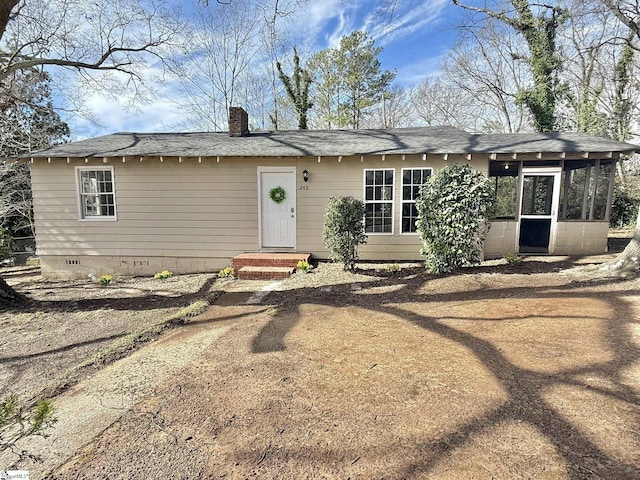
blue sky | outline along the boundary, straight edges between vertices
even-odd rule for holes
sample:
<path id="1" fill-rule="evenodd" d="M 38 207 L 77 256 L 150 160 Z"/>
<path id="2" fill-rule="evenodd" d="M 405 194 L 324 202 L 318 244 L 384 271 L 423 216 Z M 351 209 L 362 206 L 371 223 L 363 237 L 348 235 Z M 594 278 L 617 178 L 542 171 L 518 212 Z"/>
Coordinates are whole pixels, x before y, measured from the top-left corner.
<path id="1" fill-rule="evenodd" d="M 428 76 L 438 72 L 442 58 L 455 41 L 457 34 L 456 27 L 463 13 L 460 8 L 453 5 L 450 0 L 401 0 L 392 17 L 379 12 L 381 0 L 309 0 L 296 15 L 288 19 L 305 36 L 307 50 L 312 52 L 337 45 L 341 37 L 357 30 L 367 31 L 384 50 L 379 58 L 384 69 L 397 70 L 396 84 L 409 87 Z M 179 130 L 182 112 L 173 102 L 175 94 L 170 81 L 158 86 L 158 93 L 155 98 L 133 109 L 116 99 L 107 98 L 96 92 L 86 92 L 85 103 L 91 116 L 100 120 L 100 124 L 75 117 L 67 117 L 73 140 L 123 131 L 151 132 Z M 180 4 L 187 15 L 191 3 L 195 4 L 197 0 L 173 1 Z"/>

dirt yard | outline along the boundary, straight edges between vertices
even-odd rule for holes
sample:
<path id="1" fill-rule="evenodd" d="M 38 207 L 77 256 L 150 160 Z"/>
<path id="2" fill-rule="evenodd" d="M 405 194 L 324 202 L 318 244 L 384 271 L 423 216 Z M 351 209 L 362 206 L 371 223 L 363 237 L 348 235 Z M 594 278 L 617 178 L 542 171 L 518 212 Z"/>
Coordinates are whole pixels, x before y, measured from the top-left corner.
<path id="1" fill-rule="evenodd" d="M 154 321 L 216 288 L 226 290 L 209 310 L 178 329 L 203 328 L 221 321 L 231 322 L 228 330 L 178 373 L 169 377 L 50 477 L 58 479 L 257 478 L 404 478 L 491 479 L 541 478 L 554 479 L 640 479 L 640 280 L 590 281 L 589 275 L 574 266 L 607 258 L 575 259 L 542 256 L 511 267 L 494 263 L 452 276 L 431 276 L 407 265 L 397 274 L 375 265 L 352 275 L 330 265 L 321 265 L 316 272 L 257 288 L 235 280 L 221 284 L 210 278 L 192 277 L 193 284 L 186 294 L 132 293 L 132 311 L 115 309 L 112 296 L 48 304 L 37 301 L 30 313 L 34 317 L 3 328 L 17 340 L 19 324 L 33 343 L 51 350 L 83 350 L 76 330 L 97 343 L 130 330 L 129 321 Z M 102 316 L 116 323 L 107 328 L 87 317 L 85 326 L 55 330 L 68 333 L 60 339 L 46 330 L 56 322 L 33 326 L 33 318 L 53 318 L 71 307 L 85 311 L 88 305 L 106 310 Z M 40 300 L 67 286 L 36 283 L 25 286 Z M 4 335 L 2 369 L 10 370 L 29 354 L 8 354 Z M 91 286 L 92 295 L 110 291 Z M 84 291 L 82 285 L 72 284 L 70 290 Z M 46 359 L 45 354 L 28 357 Z"/>
<path id="2" fill-rule="evenodd" d="M 44 281 L 39 275 L 39 270 L 32 268 L 9 268 L 2 271 L 3 278 L 16 289 L 29 297 L 29 303 L 19 308 L 0 312 L 0 398 L 12 392 L 25 400 L 56 392 L 94 372 L 104 364 L 131 351 L 138 342 L 156 336 L 163 328 L 164 322 L 183 311 L 188 312 L 190 306 L 198 308 L 197 300 L 205 300 L 212 292 L 216 279 L 214 275 L 187 275 L 162 281 L 148 278 L 115 279 L 114 284 L 103 286 L 88 279 L 73 281 Z"/>

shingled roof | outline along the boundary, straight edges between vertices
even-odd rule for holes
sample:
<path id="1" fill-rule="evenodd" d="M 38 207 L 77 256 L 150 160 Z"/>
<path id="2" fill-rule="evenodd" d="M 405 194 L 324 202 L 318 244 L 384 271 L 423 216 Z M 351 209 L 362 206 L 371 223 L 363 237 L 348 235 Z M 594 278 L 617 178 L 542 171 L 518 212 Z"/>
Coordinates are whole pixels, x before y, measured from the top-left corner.
<path id="1" fill-rule="evenodd" d="M 237 157 L 274 156 L 334 156 L 398 154 L 440 154 L 507 153 L 616 152 L 625 153 L 640 150 L 640 146 L 584 134 L 571 133 L 471 134 L 454 127 L 443 126 L 394 129 L 326 130 L 254 132 L 244 137 L 230 137 L 228 133 L 217 132 L 193 133 L 120 133 L 54 146 L 44 150 L 23 155 L 23 158 L 108 157 L 125 156 L 168 156 L 199 157 L 230 156 Z"/>

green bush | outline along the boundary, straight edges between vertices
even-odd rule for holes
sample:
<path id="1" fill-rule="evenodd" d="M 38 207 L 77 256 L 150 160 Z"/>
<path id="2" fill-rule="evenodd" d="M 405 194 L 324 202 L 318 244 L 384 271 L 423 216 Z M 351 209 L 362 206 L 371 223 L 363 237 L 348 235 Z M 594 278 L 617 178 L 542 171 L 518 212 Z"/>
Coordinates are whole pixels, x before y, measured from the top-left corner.
<path id="1" fill-rule="evenodd" d="M 156 273 L 154 276 L 155 279 L 158 279 L 163 281 L 172 276 L 173 275 L 171 271 L 165 270 L 164 271 Z"/>
<path id="2" fill-rule="evenodd" d="M 426 266 L 434 273 L 448 273 L 460 267 L 474 264 L 481 261 L 487 227 L 487 210 L 491 204 L 491 189 L 489 180 L 478 171 L 465 164 L 454 164 L 446 167 L 431 177 L 421 190 L 421 194 L 416 203 L 418 214 L 417 228 L 423 244 L 421 254 L 426 257 Z"/>
<path id="3" fill-rule="evenodd" d="M 107 285 L 111 283 L 113 279 L 113 276 L 111 275 L 103 275 L 97 280 L 103 285 Z"/>
<path id="4" fill-rule="evenodd" d="M 353 269 L 357 258 L 358 245 L 366 243 L 367 237 L 364 231 L 364 221 L 365 207 L 363 202 L 350 196 L 343 197 L 331 197 L 328 202 L 325 214 L 323 233 L 322 239 L 324 244 L 331 252 L 330 257 L 334 261 L 343 263 L 345 270 Z"/>
<path id="5" fill-rule="evenodd" d="M 220 278 L 231 278 L 235 277 L 235 272 L 234 268 L 230 267 L 227 267 L 219 271 L 218 276 Z"/>
<path id="6" fill-rule="evenodd" d="M 520 256 L 519 256 L 515 253 L 507 253 L 504 257 L 504 259 L 507 263 L 508 265 L 513 266 L 520 262 L 521 258 Z"/>
<path id="7" fill-rule="evenodd" d="M 306 273 L 313 269 L 313 266 L 306 261 L 302 260 L 301 260 L 297 262 L 296 270 L 299 271 Z"/>
<path id="8" fill-rule="evenodd" d="M 617 186 L 615 187 L 610 216 L 610 227 L 622 227 L 635 225 L 638 212 L 638 207 L 640 204 L 640 198 L 629 192 Z"/>

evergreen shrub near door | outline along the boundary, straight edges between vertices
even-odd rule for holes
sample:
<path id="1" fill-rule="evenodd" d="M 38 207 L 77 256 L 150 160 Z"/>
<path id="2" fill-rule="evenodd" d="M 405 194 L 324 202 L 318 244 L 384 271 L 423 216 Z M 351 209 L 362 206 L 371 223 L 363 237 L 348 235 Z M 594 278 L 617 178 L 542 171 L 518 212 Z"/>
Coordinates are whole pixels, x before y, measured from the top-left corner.
<path id="1" fill-rule="evenodd" d="M 367 237 L 364 231 L 364 223 L 365 207 L 363 202 L 350 196 L 331 197 L 328 202 L 325 214 L 323 233 L 323 244 L 331 251 L 330 258 L 335 261 L 343 263 L 344 270 L 353 269 L 357 255 L 357 249 L 360 244 L 366 243 Z"/>
<path id="2" fill-rule="evenodd" d="M 481 260 L 487 228 L 487 210 L 491 205 L 491 190 L 489 180 L 480 172 L 465 164 L 454 164 L 446 167 L 431 177 L 421 190 L 421 194 L 416 203 L 418 213 L 417 228 L 423 244 L 421 254 L 426 257 L 426 266 L 434 273 L 448 273 L 460 267 L 475 264 Z"/>

